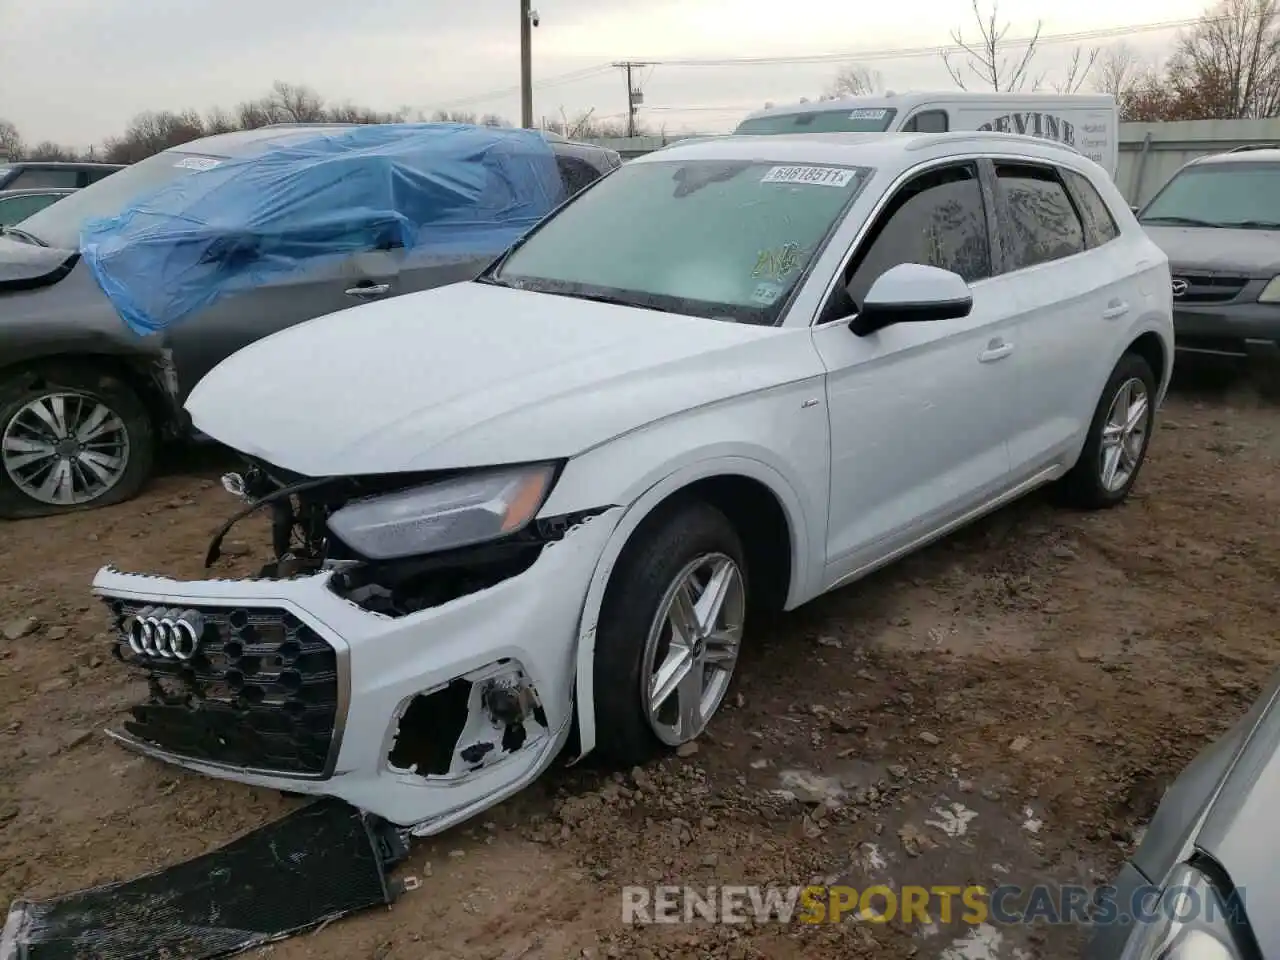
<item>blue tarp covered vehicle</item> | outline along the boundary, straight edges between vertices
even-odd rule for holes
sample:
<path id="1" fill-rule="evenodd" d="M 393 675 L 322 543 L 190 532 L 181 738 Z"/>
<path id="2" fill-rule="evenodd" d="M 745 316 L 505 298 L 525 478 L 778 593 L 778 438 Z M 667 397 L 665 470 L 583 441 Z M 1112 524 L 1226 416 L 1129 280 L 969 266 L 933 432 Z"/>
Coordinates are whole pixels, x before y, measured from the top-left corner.
<path id="1" fill-rule="evenodd" d="M 444 259 L 498 255 L 566 197 L 553 149 L 539 132 L 444 123 L 372 125 L 330 130 L 300 139 L 295 134 L 265 141 L 257 152 L 224 160 L 186 159 L 203 166 L 135 202 L 115 216 L 85 224 L 79 246 L 85 262 L 125 323 L 140 335 L 162 330 L 231 293 L 259 287 L 311 268 L 319 260 L 365 251 L 401 249 Z"/>

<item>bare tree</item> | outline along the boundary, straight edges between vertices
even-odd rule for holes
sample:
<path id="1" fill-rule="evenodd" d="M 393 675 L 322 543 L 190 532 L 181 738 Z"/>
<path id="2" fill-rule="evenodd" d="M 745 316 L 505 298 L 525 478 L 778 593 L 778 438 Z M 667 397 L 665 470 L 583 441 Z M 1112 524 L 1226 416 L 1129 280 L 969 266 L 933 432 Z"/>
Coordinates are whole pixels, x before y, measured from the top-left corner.
<path id="1" fill-rule="evenodd" d="M 1071 61 L 1067 71 L 1062 80 L 1052 82 L 1053 89 L 1059 94 L 1074 94 L 1080 90 L 1088 79 L 1098 59 L 1100 50 L 1096 47 L 1086 51 L 1078 46 L 1073 52 Z"/>
<path id="2" fill-rule="evenodd" d="M 18 130 L 14 124 L 9 121 L 0 119 L 0 160 L 8 159 L 13 160 L 19 159 L 23 153 L 23 142 Z"/>
<path id="3" fill-rule="evenodd" d="M 204 121 L 204 129 L 207 136 L 235 131 L 238 127 L 235 119 L 225 108 L 214 108 L 208 112 Z"/>
<path id="4" fill-rule="evenodd" d="M 41 161 L 71 161 L 79 159 L 79 152 L 75 149 L 47 140 L 37 144 L 26 151 L 25 159 Z"/>
<path id="5" fill-rule="evenodd" d="M 104 150 L 107 161 L 119 163 L 132 163 L 174 146 L 194 140 L 206 135 L 203 119 L 194 111 L 179 113 L 168 111 L 139 113 L 129 124 L 122 136 L 108 140 Z"/>
<path id="6" fill-rule="evenodd" d="M 268 108 L 276 119 L 275 122 L 296 123 L 310 123 L 321 122 L 328 119 L 323 99 L 311 88 L 276 80 L 267 99 Z"/>
<path id="7" fill-rule="evenodd" d="M 410 111 L 405 107 L 391 112 L 382 112 L 366 107 L 347 103 L 342 105 L 328 108 L 326 112 L 326 119 L 332 122 L 362 124 L 403 123 Z"/>
<path id="8" fill-rule="evenodd" d="M 868 95 L 884 90 L 884 77 L 880 72 L 860 65 L 852 65 L 840 71 L 827 92 L 820 97 L 821 100 L 830 100 L 844 97 Z"/>
<path id="9" fill-rule="evenodd" d="M 980 6 L 981 0 L 972 0 L 972 10 L 978 32 L 977 39 L 967 41 L 961 27 L 951 32 L 952 41 L 960 51 L 944 50 L 942 55 L 945 66 L 954 83 L 962 90 L 967 90 L 971 84 L 998 92 L 1017 92 L 1029 88 L 1034 91 L 1045 83 L 1045 74 L 1033 75 L 1031 69 L 1037 54 L 1043 22 L 1037 21 L 1031 35 L 1024 40 L 1009 39 L 1011 22 L 999 23 L 998 0 L 992 0 L 989 12 L 985 14 Z M 1061 92 L 1075 92 L 1083 86 L 1098 56 L 1097 48 L 1086 53 L 1077 48 L 1066 78 L 1054 86 Z M 1021 52 L 1010 55 L 1007 51 L 1023 47 Z"/>
<path id="10" fill-rule="evenodd" d="M 448 122 L 466 124 L 476 124 L 478 120 L 477 114 L 473 112 L 442 110 L 436 110 L 432 116 L 432 121 L 437 122 Z"/>
<path id="11" fill-rule="evenodd" d="M 561 119 L 548 122 L 547 127 L 553 132 L 571 139 L 593 139 L 624 138 L 628 136 L 627 125 L 621 120 L 613 121 L 596 117 L 594 108 L 583 111 L 571 118 L 561 107 Z M 650 136 L 655 134 L 652 129 L 637 119 L 636 128 L 636 136 Z"/>
<path id="12" fill-rule="evenodd" d="M 998 20 L 998 3 L 993 0 L 989 14 L 984 14 L 979 6 L 980 0 L 972 0 L 972 11 L 978 27 L 979 39 L 967 42 L 960 27 L 951 32 L 953 43 L 963 51 L 963 64 L 953 61 L 954 51 L 943 51 L 944 64 L 952 79 L 960 89 L 967 91 L 969 82 L 975 82 L 981 87 L 1003 92 L 1012 92 L 1024 89 L 1029 79 L 1029 70 L 1036 54 L 1042 22 L 1038 20 L 1023 53 L 1013 60 L 1004 55 L 1005 44 L 1011 25 L 1007 22 L 1001 27 Z"/>
<path id="13" fill-rule="evenodd" d="M 1120 100 L 1141 81 L 1146 71 L 1143 59 L 1137 51 L 1124 40 L 1107 47 L 1102 53 L 1093 74 L 1093 86 L 1098 92 L 1110 94 Z"/>
<path id="14" fill-rule="evenodd" d="M 1168 66 L 1167 80 L 1176 98 L 1187 104 L 1195 103 L 1197 118 L 1254 118 L 1280 115 L 1280 11 L 1275 0 L 1223 0 L 1179 39 Z"/>

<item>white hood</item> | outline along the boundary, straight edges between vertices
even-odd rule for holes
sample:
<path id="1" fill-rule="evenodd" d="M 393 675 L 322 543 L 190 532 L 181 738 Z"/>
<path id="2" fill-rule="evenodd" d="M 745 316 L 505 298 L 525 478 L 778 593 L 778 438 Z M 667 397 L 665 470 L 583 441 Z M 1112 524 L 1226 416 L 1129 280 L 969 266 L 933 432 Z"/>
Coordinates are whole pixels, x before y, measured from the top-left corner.
<path id="1" fill-rule="evenodd" d="M 221 363 L 196 386 L 186 404 L 196 428 L 230 447 L 304 475 L 371 474 L 475 466 L 568 457 L 642 425 L 696 406 L 821 372 L 807 333 L 662 313 L 467 282 L 352 308 L 287 329 L 250 345 Z"/>

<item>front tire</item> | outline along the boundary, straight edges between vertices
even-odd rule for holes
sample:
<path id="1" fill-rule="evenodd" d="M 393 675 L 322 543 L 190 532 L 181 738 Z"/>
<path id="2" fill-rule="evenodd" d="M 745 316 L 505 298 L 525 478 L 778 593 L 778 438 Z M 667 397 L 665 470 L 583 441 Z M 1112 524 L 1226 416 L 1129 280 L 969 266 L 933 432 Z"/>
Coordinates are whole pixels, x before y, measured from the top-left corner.
<path id="1" fill-rule="evenodd" d="M 741 541 L 730 521 L 719 510 L 704 502 L 688 502 L 662 511 L 641 525 L 626 548 L 606 591 L 597 631 L 594 664 L 595 703 L 598 749 L 609 761 L 621 766 L 641 764 L 661 751 L 693 740 L 704 731 L 728 693 L 740 650 L 747 606 L 747 573 Z"/>
<path id="2" fill-rule="evenodd" d="M 0 518 L 17 519 L 51 515 L 123 502 L 136 495 L 150 475 L 154 456 L 155 436 L 151 418 L 135 392 L 115 375 L 67 366 L 24 373 L 0 382 Z"/>
<path id="3" fill-rule="evenodd" d="M 1134 353 L 1125 353 L 1116 365 L 1097 405 L 1082 452 L 1075 466 L 1063 479 L 1062 492 L 1069 504 L 1086 509 L 1104 509 L 1116 506 L 1127 498 L 1142 467 L 1154 424 L 1154 407 L 1158 386 L 1155 375 L 1146 360 Z"/>

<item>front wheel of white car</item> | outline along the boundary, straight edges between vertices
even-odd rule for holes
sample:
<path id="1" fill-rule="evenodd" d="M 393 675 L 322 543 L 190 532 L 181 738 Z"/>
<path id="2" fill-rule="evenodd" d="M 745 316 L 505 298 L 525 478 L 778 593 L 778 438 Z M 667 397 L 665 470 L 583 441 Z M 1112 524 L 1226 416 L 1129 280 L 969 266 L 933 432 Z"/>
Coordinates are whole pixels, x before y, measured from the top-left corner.
<path id="1" fill-rule="evenodd" d="M 1063 479 L 1063 491 L 1071 504 L 1088 509 L 1102 509 L 1118 505 L 1129 495 L 1144 462 L 1154 423 L 1154 410 L 1158 387 L 1156 377 L 1147 361 L 1135 353 L 1126 353 L 1116 365 L 1099 401 L 1080 457 L 1073 469 Z"/>
<path id="2" fill-rule="evenodd" d="M 597 628 L 594 673 L 594 695 L 598 749 L 609 760 L 624 767 L 644 762 L 660 749 L 676 747 L 699 737 L 722 704 L 734 675 L 745 624 L 748 582 L 742 543 L 727 517 L 708 503 L 692 502 L 667 509 L 649 519 L 636 531 L 610 581 Z"/>

